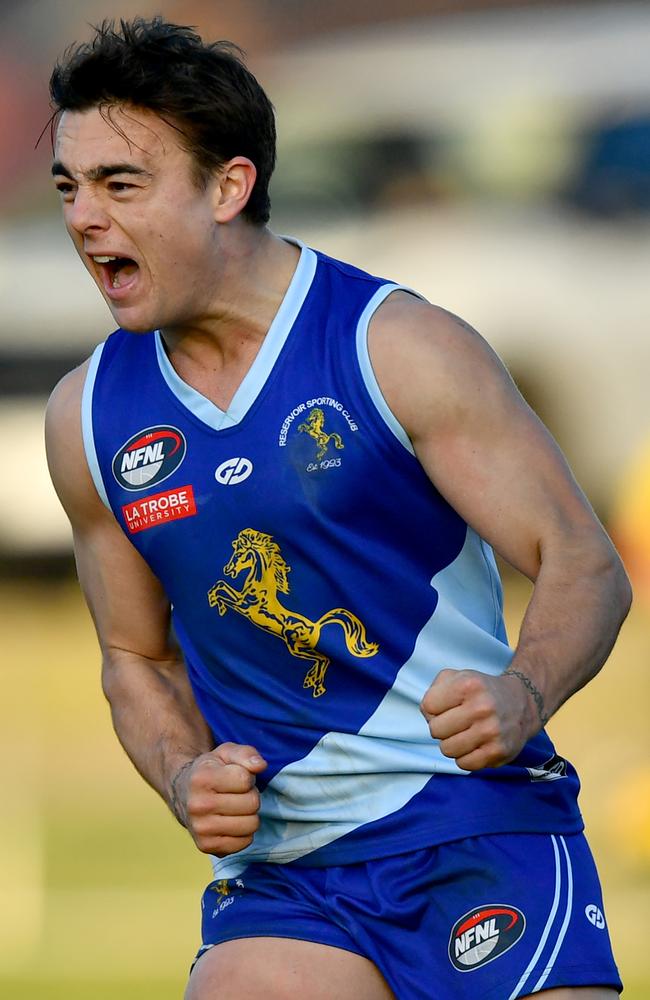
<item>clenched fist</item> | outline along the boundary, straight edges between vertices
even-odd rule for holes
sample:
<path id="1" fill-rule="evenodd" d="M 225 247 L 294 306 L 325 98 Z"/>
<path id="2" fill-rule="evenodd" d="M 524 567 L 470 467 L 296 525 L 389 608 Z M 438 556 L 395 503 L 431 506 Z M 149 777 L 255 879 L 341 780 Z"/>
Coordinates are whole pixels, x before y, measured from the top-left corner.
<path id="1" fill-rule="evenodd" d="M 224 857 L 241 850 L 250 844 L 260 823 L 258 815 L 260 796 L 255 784 L 255 775 L 267 768 L 267 763 L 253 747 L 225 742 L 212 751 L 187 762 L 176 774 L 172 781 L 172 803 L 174 811 L 182 824 L 187 828 L 200 851 Z"/>
<path id="2" fill-rule="evenodd" d="M 494 676 L 471 670 L 458 670 L 444 669 L 438 675 L 422 699 L 421 710 L 428 723 L 431 736 L 440 741 L 440 749 L 445 756 L 455 759 L 459 767 L 471 771 L 503 765 L 517 756 L 529 738 L 541 728 L 533 709 L 530 697 L 516 676 L 509 674 Z"/>

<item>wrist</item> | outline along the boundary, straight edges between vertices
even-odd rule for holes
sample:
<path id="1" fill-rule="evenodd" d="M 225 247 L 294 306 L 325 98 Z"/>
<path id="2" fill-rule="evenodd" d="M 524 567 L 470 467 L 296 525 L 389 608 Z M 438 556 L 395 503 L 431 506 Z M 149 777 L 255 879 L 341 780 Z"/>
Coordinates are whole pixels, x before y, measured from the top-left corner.
<path id="1" fill-rule="evenodd" d="M 549 717 L 546 708 L 543 696 L 531 678 L 524 672 L 511 666 L 504 671 L 503 676 L 507 676 L 511 677 L 524 688 L 528 696 L 527 700 L 530 711 L 532 725 L 535 731 L 538 731 L 546 725 Z"/>
<path id="2" fill-rule="evenodd" d="M 188 758 L 173 772 L 169 785 L 168 803 L 173 813 L 181 825 L 187 827 L 186 807 L 185 780 L 196 758 Z"/>

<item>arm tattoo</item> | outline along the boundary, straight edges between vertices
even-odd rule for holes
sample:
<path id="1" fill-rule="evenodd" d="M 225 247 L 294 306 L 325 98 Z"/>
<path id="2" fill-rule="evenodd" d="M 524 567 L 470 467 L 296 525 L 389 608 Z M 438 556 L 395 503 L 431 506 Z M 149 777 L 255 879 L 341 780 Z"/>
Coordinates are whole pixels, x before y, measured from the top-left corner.
<path id="1" fill-rule="evenodd" d="M 178 770 L 172 778 L 170 784 L 171 788 L 170 803 L 172 811 L 175 816 L 181 825 L 185 827 L 186 823 L 185 815 L 178 798 L 177 785 L 178 781 L 185 770 L 187 770 L 194 762 L 194 758 L 183 764 Z"/>
<path id="2" fill-rule="evenodd" d="M 443 311 L 461 327 L 467 332 L 477 337 L 480 337 L 476 329 L 461 317 L 451 311 L 441 307 Z"/>
<path id="3" fill-rule="evenodd" d="M 515 669 L 508 668 L 504 671 L 504 675 L 510 675 L 518 678 L 530 694 L 535 703 L 539 720 L 544 727 L 547 723 L 549 718 L 546 712 L 543 698 L 540 692 L 531 680 L 523 673 Z"/>

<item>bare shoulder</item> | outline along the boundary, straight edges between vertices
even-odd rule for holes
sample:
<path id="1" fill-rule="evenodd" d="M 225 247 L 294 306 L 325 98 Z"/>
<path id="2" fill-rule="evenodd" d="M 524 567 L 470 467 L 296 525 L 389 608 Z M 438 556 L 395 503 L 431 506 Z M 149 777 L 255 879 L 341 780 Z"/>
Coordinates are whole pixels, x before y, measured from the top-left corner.
<path id="1" fill-rule="evenodd" d="M 81 432 L 80 419 L 80 413 L 82 394 L 89 363 L 87 361 L 66 374 L 55 387 L 50 396 L 46 412 L 46 432 L 49 442 L 56 443 L 60 435 L 77 427 L 79 436 Z"/>
<path id="2" fill-rule="evenodd" d="M 387 341 L 395 339 L 411 350 L 427 349 L 463 351 L 479 350 L 494 354 L 485 340 L 466 320 L 441 306 L 430 303 L 407 291 L 399 290 L 392 293 L 378 309 L 372 321 L 373 336 L 376 340 Z"/>
<path id="3" fill-rule="evenodd" d="M 103 646 L 129 650 L 154 659 L 165 659 L 169 656 L 168 629 L 169 603 L 159 582 L 98 494 L 89 470 L 84 447 L 81 420 L 82 397 L 89 361 L 63 377 L 52 393 L 46 413 L 46 440 L 48 463 L 55 488 L 72 526 L 78 575 Z"/>
<path id="4" fill-rule="evenodd" d="M 97 494 L 88 469 L 84 452 L 81 423 L 81 405 L 83 390 L 89 362 L 87 361 L 63 377 L 51 394 L 46 411 L 45 426 L 45 438 L 48 464 L 52 480 L 60 500 L 73 524 L 77 518 L 91 515 L 103 506 Z"/>
<path id="5" fill-rule="evenodd" d="M 444 428 L 449 421 L 457 425 L 468 409 L 478 407 L 489 413 L 498 411 L 499 398 L 507 397 L 511 406 L 526 407 L 501 360 L 487 342 L 467 321 L 447 310 L 402 291 L 393 293 L 377 311 L 369 327 L 368 346 L 374 370 L 387 401 L 411 437 L 416 439 L 422 426 Z"/>
<path id="6" fill-rule="evenodd" d="M 369 329 L 368 346 L 377 381 L 391 409 L 410 437 L 416 455 L 429 478 L 457 512 L 509 562 L 533 580 L 539 570 L 541 550 L 550 538 L 603 533 L 554 440 L 520 395 L 503 364 L 484 339 L 463 320 L 441 308 L 419 301 L 412 296 L 394 293 L 378 311 Z"/>
<path id="7" fill-rule="evenodd" d="M 375 314 L 374 326 L 385 334 L 391 330 L 398 328 L 407 332 L 412 336 L 432 335 L 440 337 L 449 336 L 458 336 L 462 331 L 468 339 L 483 341 L 479 334 L 467 321 L 440 305 L 431 303 L 406 290 L 396 290 L 384 301 Z"/>

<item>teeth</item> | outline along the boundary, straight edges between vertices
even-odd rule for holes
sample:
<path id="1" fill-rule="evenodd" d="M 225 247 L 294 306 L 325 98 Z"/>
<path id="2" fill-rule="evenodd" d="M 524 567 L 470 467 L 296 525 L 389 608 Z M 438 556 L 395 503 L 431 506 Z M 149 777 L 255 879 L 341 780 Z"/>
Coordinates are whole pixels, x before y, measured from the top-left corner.
<path id="1" fill-rule="evenodd" d="M 117 259 L 119 259 L 115 256 L 110 256 L 100 255 L 102 256 L 97 255 L 92 258 L 95 262 L 102 264 L 108 263 Z"/>

